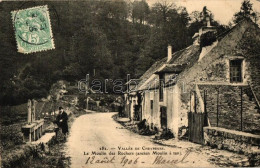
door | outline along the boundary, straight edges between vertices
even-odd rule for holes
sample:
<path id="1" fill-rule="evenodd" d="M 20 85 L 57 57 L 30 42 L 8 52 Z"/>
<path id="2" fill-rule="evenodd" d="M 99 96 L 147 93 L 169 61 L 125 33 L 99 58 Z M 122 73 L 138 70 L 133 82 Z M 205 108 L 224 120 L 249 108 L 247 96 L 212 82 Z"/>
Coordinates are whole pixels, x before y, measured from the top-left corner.
<path id="1" fill-rule="evenodd" d="M 162 129 L 167 128 L 167 107 L 165 106 L 161 106 L 160 109 L 160 114 L 161 118 L 160 116 L 161 122 L 161 127 Z"/>
<path id="2" fill-rule="evenodd" d="M 196 143 L 203 144 L 204 140 L 203 130 L 205 117 L 205 113 L 201 113 L 189 112 L 188 114 L 188 118 L 189 140 L 192 142 Z"/>

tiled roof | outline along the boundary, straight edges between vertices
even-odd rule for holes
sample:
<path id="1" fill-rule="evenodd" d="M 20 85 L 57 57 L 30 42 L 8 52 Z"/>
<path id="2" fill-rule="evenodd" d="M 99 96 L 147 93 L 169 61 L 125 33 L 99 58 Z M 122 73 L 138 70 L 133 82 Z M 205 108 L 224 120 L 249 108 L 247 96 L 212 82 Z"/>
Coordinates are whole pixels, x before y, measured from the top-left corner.
<path id="1" fill-rule="evenodd" d="M 155 77 L 155 74 L 154 73 L 161 67 L 166 63 L 167 59 L 166 57 L 154 63 L 140 78 L 140 81 L 137 87 L 137 90 L 142 90 L 141 88 L 144 83 L 152 76 L 154 75 Z"/>
<path id="2" fill-rule="evenodd" d="M 200 47 L 197 45 L 192 45 L 182 50 L 176 52 L 172 55 L 172 59 L 168 62 L 167 63 L 167 58 L 165 58 L 159 61 L 152 65 L 152 67 L 148 69 L 145 74 L 141 77 L 141 81 L 138 86 L 138 90 L 142 90 L 151 89 L 157 88 L 159 83 L 158 76 L 154 73 L 159 72 L 166 72 L 171 73 L 173 77 L 174 76 L 182 71 L 186 68 L 191 66 L 198 60 L 200 52 L 199 51 Z M 168 79 L 164 82 L 168 83 L 174 81 Z"/>
<path id="3" fill-rule="evenodd" d="M 159 84 L 159 80 L 158 75 L 154 74 L 157 72 L 165 72 L 169 73 L 172 77 L 179 73 L 183 73 L 188 69 L 196 65 L 197 67 L 197 63 L 199 59 L 200 53 L 200 46 L 198 45 L 192 45 L 182 50 L 176 52 L 172 55 L 172 59 L 168 62 L 167 63 L 167 58 L 163 58 L 162 60 L 158 61 L 149 68 L 143 75 L 140 79 L 140 82 L 137 89 L 140 90 L 144 90 L 148 89 L 157 88 Z M 249 22 L 244 20 L 239 23 L 231 29 L 228 31 L 219 36 L 218 37 L 218 41 L 223 41 L 223 39 L 229 38 L 229 34 L 231 34 L 238 25 L 245 24 L 243 23 Z M 176 81 L 171 79 L 166 79 L 166 86 L 176 83 Z M 214 48 L 218 46 L 218 45 L 214 47 Z M 252 23 L 251 20 L 250 23 Z"/>
<path id="4" fill-rule="evenodd" d="M 165 73 L 181 73 L 179 72 L 183 71 L 187 64 L 175 65 L 177 64 L 167 64 L 164 68 L 155 72 L 156 74 Z"/>
<path id="5" fill-rule="evenodd" d="M 200 46 L 198 45 L 192 45 L 180 51 L 180 53 L 177 52 L 179 56 L 178 57 L 174 57 L 170 60 L 168 64 L 178 64 L 176 65 L 188 64 L 186 65 L 193 64 L 195 60 L 196 61 L 197 61 L 200 53 Z"/>

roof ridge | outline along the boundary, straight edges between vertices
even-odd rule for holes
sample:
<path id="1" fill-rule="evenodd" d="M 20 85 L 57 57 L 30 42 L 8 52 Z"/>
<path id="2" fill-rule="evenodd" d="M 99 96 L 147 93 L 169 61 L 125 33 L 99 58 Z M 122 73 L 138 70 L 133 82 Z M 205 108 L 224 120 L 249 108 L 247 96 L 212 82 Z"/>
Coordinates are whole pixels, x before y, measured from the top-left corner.
<path id="1" fill-rule="evenodd" d="M 248 22 L 252 24 L 258 28 L 259 28 L 257 24 L 252 21 L 251 19 L 245 19 L 247 18 L 244 19 L 240 21 L 228 30 L 224 32 L 217 36 L 217 38 L 219 41 L 223 39 L 225 37 L 231 33 L 232 33 L 232 31 L 240 25 L 244 23 L 244 22 Z"/>

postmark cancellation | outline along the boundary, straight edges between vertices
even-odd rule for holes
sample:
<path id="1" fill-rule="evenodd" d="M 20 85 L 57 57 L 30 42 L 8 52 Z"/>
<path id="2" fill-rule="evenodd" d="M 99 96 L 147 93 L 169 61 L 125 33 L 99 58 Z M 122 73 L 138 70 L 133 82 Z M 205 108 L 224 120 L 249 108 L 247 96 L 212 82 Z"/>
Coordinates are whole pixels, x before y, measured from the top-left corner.
<path id="1" fill-rule="evenodd" d="M 21 10 L 12 11 L 12 17 L 15 34 L 17 45 L 18 52 L 26 54 L 36 52 L 54 49 L 55 48 L 52 31 L 51 25 L 48 8 L 46 4 L 45 6 L 39 6 L 25 9 Z"/>

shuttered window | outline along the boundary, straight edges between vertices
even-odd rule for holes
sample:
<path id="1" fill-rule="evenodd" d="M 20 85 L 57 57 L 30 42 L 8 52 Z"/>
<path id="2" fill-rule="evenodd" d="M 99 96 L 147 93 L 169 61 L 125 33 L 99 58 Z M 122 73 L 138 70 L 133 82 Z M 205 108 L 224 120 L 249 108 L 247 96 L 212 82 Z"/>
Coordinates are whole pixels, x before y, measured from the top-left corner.
<path id="1" fill-rule="evenodd" d="M 233 83 L 242 82 L 242 61 L 244 61 L 240 59 L 238 60 L 230 60 L 230 82 Z"/>

